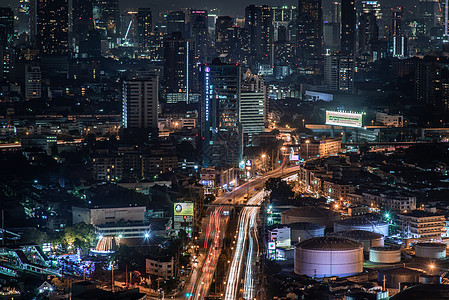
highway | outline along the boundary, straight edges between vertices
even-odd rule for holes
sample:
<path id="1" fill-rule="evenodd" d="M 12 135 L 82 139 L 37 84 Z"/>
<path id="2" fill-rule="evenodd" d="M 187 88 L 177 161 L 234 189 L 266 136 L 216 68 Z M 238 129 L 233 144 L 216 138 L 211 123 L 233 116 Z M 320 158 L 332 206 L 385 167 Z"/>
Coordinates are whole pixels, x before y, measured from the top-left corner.
<path id="1" fill-rule="evenodd" d="M 244 280 L 244 299 L 253 299 L 254 291 L 253 265 L 255 264 L 255 259 L 258 254 L 258 250 L 255 257 L 254 254 L 254 245 L 258 246 L 256 221 L 260 208 L 254 207 L 245 207 L 242 211 L 239 219 L 238 232 L 238 237 L 235 250 L 230 269 L 229 268 L 227 283 L 224 295 L 224 299 L 230 300 L 238 298 L 239 286 L 243 263 L 244 263 L 247 240 L 249 241 L 248 249 L 246 257 L 246 266 Z M 247 204 L 257 205 L 263 202 L 265 191 L 260 191 L 249 200 Z"/>
<path id="2" fill-rule="evenodd" d="M 213 204 L 222 204 L 222 206 L 209 207 L 202 222 L 202 233 L 200 237 L 200 252 L 196 266 L 193 270 L 186 286 L 186 294 L 181 298 L 188 299 L 204 299 L 208 294 L 214 275 L 223 245 L 223 241 L 228 226 L 229 216 L 228 212 L 232 209 L 231 204 L 242 204 L 247 193 L 254 194 L 256 190 L 260 190 L 263 186 L 266 179 L 273 177 L 284 177 L 300 169 L 299 166 L 287 167 L 279 168 L 244 184 L 238 187 L 233 191 L 227 193 L 217 198 Z M 259 208 L 257 207 L 245 207 L 241 215 L 245 215 L 244 221 L 239 223 L 239 236 L 248 238 L 248 233 L 251 228 L 255 228 L 256 224 L 256 218 Z M 263 192 L 256 192 L 256 195 L 250 199 L 248 204 L 260 204 L 263 200 Z M 252 285 L 253 280 L 251 276 L 253 272 L 252 269 L 246 287 L 250 294 L 253 294 L 254 289 Z M 234 280 L 240 280 L 242 264 L 237 264 L 235 268 L 240 267 L 239 276 Z M 254 260 L 252 251 L 249 259 Z M 253 247 L 257 247 L 258 243 L 253 242 Z M 252 239 L 257 238 L 257 234 L 253 234 Z M 252 223 L 250 216 L 254 215 Z"/>

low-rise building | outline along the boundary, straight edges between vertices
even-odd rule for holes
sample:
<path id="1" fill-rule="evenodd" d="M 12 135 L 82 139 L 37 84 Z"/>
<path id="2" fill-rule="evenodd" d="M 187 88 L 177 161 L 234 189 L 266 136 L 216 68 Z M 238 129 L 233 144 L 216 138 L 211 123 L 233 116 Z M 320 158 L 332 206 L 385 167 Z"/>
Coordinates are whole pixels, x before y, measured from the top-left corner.
<path id="1" fill-rule="evenodd" d="M 300 154 L 302 158 L 306 159 L 310 158 L 325 157 L 332 155 L 335 155 L 341 152 L 341 138 L 330 138 L 332 139 L 312 140 L 302 140 L 300 143 Z"/>
<path id="2" fill-rule="evenodd" d="M 445 231 L 445 216 L 442 214 L 432 213 L 424 211 L 418 210 L 414 210 L 410 212 L 398 214 L 400 230 L 405 238 L 419 239 L 422 240 L 440 239 Z"/>
<path id="3" fill-rule="evenodd" d="M 174 276 L 174 258 L 172 257 L 153 257 L 151 258 L 147 258 L 146 261 L 146 272 L 147 274 L 159 276 L 165 279 L 168 279 Z"/>
<path id="4" fill-rule="evenodd" d="M 404 123 L 403 116 L 398 114 L 399 115 L 392 115 L 385 113 L 381 112 L 377 112 L 376 115 L 376 123 L 380 123 L 386 126 L 401 127 L 403 127 Z"/>

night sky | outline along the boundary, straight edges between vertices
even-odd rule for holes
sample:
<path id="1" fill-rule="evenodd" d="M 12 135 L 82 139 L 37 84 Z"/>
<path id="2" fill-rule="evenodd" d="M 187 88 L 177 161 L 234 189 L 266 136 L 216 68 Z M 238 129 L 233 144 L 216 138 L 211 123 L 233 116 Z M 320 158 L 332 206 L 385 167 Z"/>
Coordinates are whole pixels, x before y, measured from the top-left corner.
<path id="1" fill-rule="evenodd" d="M 247 5 L 254 4 L 263 5 L 261 4 L 276 5 L 282 4 L 289 5 L 297 5 L 297 0 L 167 0 L 121 0 L 121 8 L 124 9 L 128 8 L 149 7 L 159 6 L 158 10 L 171 9 L 175 9 L 188 6 L 189 7 L 200 9 L 206 9 L 219 8 L 222 15 L 244 16 L 244 10 Z M 417 0 L 380 0 L 380 3 L 384 5 L 407 5 L 409 9 L 419 1 Z M 15 6 L 20 0 L 0 0 L 0 6 Z M 330 1 L 332 0 L 323 0 L 324 12 Z"/>

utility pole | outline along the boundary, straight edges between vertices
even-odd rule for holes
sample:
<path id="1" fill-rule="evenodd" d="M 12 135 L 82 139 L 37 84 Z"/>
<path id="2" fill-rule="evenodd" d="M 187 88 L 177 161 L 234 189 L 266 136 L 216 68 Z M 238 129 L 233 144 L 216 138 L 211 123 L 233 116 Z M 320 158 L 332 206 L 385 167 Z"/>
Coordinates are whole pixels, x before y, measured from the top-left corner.
<path id="1" fill-rule="evenodd" d="M 111 291 L 114 292 L 114 263 L 112 263 L 111 270 L 111 281 L 112 285 L 111 287 Z"/>

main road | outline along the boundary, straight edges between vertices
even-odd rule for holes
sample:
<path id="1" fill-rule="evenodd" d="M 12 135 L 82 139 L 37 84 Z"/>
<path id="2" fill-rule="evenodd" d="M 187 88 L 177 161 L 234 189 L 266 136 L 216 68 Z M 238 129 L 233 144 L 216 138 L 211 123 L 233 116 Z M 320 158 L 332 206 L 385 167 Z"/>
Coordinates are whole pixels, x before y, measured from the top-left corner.
<path id="1" fill-rule="evenodd" d="M 247 194 L 256 194 L 247 202 L 257 205 L 263 201 L 262 192 L 253 192 L 262 189 L 265 181 L 269 178 L 286 176 L 298 170 L 300 166 L 282 167 L 267 173 L 238 187 L 234 190 L 219 197 L 213 202 L 214 206 L 210 206 L 207 211 L 202 223 L 201 248 L 196 267 L 193 269 L 186 288 L 186 294 L 180 298 L 191 299 L 204 299 L 208 294 L 216 269 L 219 257 L 223 246 L 223 241 L 228 226 L 229 216 L 229 212 L 234 204 L 243 204 Z M 239 234 L 247 235 L 249 228 L 254 228 L 258 207 L 247 210 L 248 207 L 243 210 L 242 215 L 249 216 L 253 216 L 243 222 L 239 222 Z M 247 285 L 246 289 L 250 292 L 253 288 Z M 247 278 L 248 284 L 252 282 L 252 278 Z"/>

